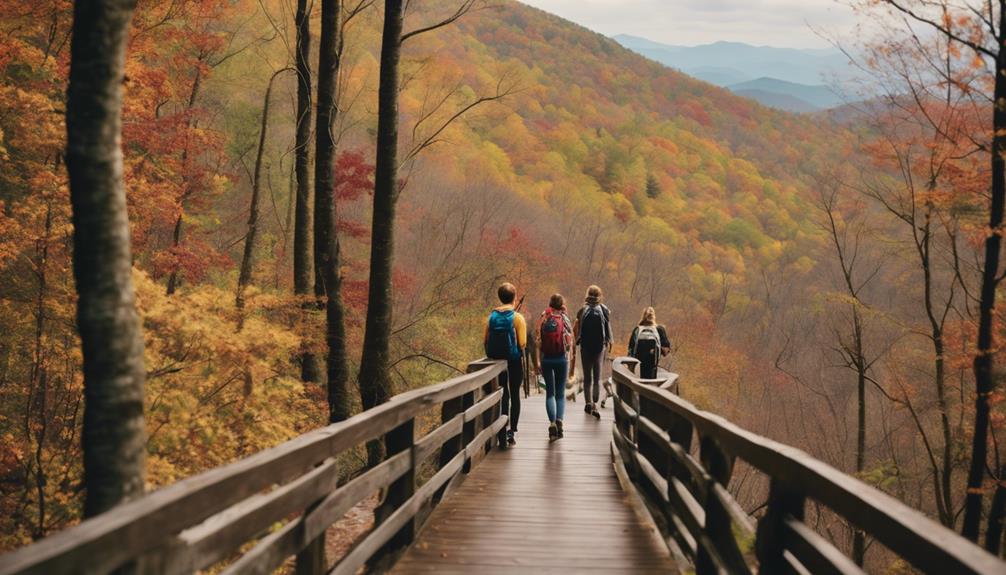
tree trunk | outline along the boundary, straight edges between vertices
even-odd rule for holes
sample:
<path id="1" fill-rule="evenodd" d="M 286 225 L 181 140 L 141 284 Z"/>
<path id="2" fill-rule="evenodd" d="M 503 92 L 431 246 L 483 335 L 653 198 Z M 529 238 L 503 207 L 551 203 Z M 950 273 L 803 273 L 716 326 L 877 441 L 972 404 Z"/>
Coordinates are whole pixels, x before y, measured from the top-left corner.
<path id="1" fill-rule="evenodd" d="M 982 512 L 983 488 L 987 458 L 990 409 L 989 398 L 994 388 L 993 359 L 993 319 L 1001 243 L 1001 232 L 1006 194 L 1006 178 L 1003 154 L 1006 150 L 1006 53 L 1000 42 L 995 63 L 992 152 L 991 157 L 992 182 L 989 227 L 985 241 L 985 253 L 979 309 L 979 324 L 977 350 L 973 365 L 976 386 L 974 430 L 970 465 L 968 474 L 962 535 L 973 541 L 978 542 Z M 1006 28 L 1006 3 L 1000 0 L 999 29 L 1001 34 Z"/>
<path id="2" fill-rule="evenodd" d="M 187 127 L 191 128 L 195 127 L 196 123 L 192 121 L 191 115 L 196 103 L 202 83 L 202 70 L 197 63 L 196 71 L 186 109 L 187 117 Z M 173 232 L 173 249 L 177 250 L 181 243 L 184 212 L 184 201 L 191 191 L 191 186 L 188 186 L 179 203 L 179 212 Z M 179 275 L 177 267 L 171 271 L 167 284 L 166 295 L 171 296 L 176 292 L 179 281 Z M 183 167 L 187 167 L 189 152 L 188 143 L 182 153 L 182 163 Z"/>
<path id="3" fill-rule="evenodd" d="M 48 480 L 44 460 L 47 431 L 50 417 L 47 410 L 48 384 L 47 361 L 44 342 L 45 330 L 46 304 L 48 288 L 48 273 L 49 247 L 52 229 L 52 205 L 47 203 L 43 237 L 36 242 L 38 289 L 36 301 L 35 334 L 29 393 L 25 421 L 26 432 L 30 438 L 34 428 L 35 451 L 34 456 L 35 485 L 38 511 L 36 525 L 32 533 L 32 540 L 38 540 L 46 535 L 47 503 L 45 487 Z M 31 425 L 32 413 L 37 413 L 35 427 Z"/>
<path id="4" fill-rule="evenodd" d="M 254 254 L 256 247 L 257 231 L 260 208 L 262 169 L 266 141 L 271 93 L 275 79 L 290 68 L 285 68 L 275 72 L 270 78 L 265 93 L 260 124 L 260 132 L 258 146 L 252 179 L 252 187 L 248 222 L 236 296 L 236 305 L 239 311 L 239 330 L 243 324 L 245 301 L 244 297 L 247 286 L 251 283 L 254 264 Z"/>
<path id="5" fill-rule="evenodd" d="M 84 457 L 85 517 L 94 516 L 143 493 L 145 476 L 144 367 L 143 341 L 132 282 L 132 261 L 121 148 L 122 88 L 127 37 L 135 0 L 75 1 L 66 117 L 67 129 L 67 161 L 74 226 L 74 274 L 78 296 L 78 328 L 82 344 L 85 406 L 82 439 Z"/>
<path id="6" fill-rule="evenodd" d="M 377 148 L 373 209 L 368 304 L 364 342 L 358 382 L 364 410 L 388 401 L 393 392 L 389 371 L 389 344 L 392 321 L 392 285 L 393 239 L 397 180 L 398 100 L 399 66 L 403 20 L 402 0 L 386 0 L 380 61 Z M 382 448 L 375 444 L 368 447 L 369 460 L 372 465 L 381 459 Z"/>
<path id="7" fill-rule="evenodd" d="M 341 296 L 341 278 L 340 245 L 337 230 L 337 208 L 335 198 L 335 144 L 331 129 L 336 115 L 336 89 L 340 63 L 341 23 L 342 8 L 340 0 L 322 0 L 321 28 L 317 103 L 315 187 L 315 248 L 320 256 L 316 262 L 316 270 L 321 272 L 322 285 L 326 300 L 327 383 L 330 423 L 349 418 L 351 405 L 348 387 L 349 374 L 345 339 L 344 308 Z"/>
<path id="8" fill-rule="evenodd" d="M 940 489 L 934 493 L 940 522 L 953 530 L 955 522 L 952 485 L 953 467 L 952 451 L 953 441 L 946 395 L 944 346 L 943 329 L 944 314 L 938 316 L 933 303 L 933 288 L 931 246 L 932 241 L 931 226 L 934 205 L 932 199 L 927 199 L 925 203 L 924 223 L 921 229 L 922 235 L 917 247 L 923 272 L 924 286 L 924 305 L 930 325 L 934 354 L 934 381 L 940 414 L 943 443 L 941 469 L 933 469 L 940 477 Z M 931 194 L 935 187 L 935 177 L 926 190 Z"/>
<path id="9" fill-rule="evenodd" d="M 310 55 L 310 15 L 309 0 L 298 0 L 295 21 L 297 29 L 296 69 L 298 78 L 297 89 L 297 118 L 295 142 L 295 163 L 296 197 L 294 243 L 294 293 L 298 296 L 306 296 L 314 283 L 314 259 L 312 243 L 313 228 L 312 191 L 309 179 L 310 175 L 311 86 Z M 301 356 L 301 379 L 306 382 L 320 382 L 320 371 L 317 356 L 309 351 L 304 351 Z M 307 311 L 313 308 L 313 303 L 304 301 L 302 305 L 306 319 Z"/>
<path id="10" fill-rule="evenodd" d="M 180 211 L 177 217 L 175 226 L 173 232 L 173 246 L 176 250 L 180 246 L 183 221 L 183 212 Z M 166 295 L 171 296 L 176 292 L 178 284 L 178 269 L 173 269 L 168 280 L 166 290 Z"/>
<path id="11" fill-rule="evenodd" d="M 856 301 L 852 303 L 854 328 L 855 362 L 857 373 L 857 430 L 856 467 L 857 477 L 862 478 L 862 473 L 865 469 L 866 427 L 866 400 L 865 396 L 868 364 L 864 351 L 863 340 L 864 336 L 860 312 L 858 307 L 860 303 Z M 852 557 L 854 562 L 860 567 L 864 566 L 865 554 L 865 534 L 863 530 L 853 527 L 853 546 Z"/>
<path id="12" fill-rule="evenodd" d="M 1002 479 L 1006 474 L 1006 465 L 1000 467 L 998 472 L 1000 480 L 994 493 L 990 507 L 989 514 L 988 524 L 986 532 L 985 549 L 994 555 L 999 556 L 1001 552 L 1003 539 L 1004 527 L 1004 518 L 1006 518 L 1006 484 Z"/>

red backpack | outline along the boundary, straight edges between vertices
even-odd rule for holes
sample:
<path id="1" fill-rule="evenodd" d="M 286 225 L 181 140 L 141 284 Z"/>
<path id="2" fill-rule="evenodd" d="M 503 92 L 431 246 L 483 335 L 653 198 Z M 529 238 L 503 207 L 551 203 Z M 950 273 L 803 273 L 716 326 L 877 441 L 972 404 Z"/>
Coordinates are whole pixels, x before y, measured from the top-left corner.
<path id="1" fill-rule="evenodd" d="M 544 319 L 541 325 L 541 349 L 543 354 L 547 356 L 559 356 L 566 354 L 566 341 L 565 336 L 568 330 L 563 313 L 559 310 L 548 308 L 544 314 Z"/>

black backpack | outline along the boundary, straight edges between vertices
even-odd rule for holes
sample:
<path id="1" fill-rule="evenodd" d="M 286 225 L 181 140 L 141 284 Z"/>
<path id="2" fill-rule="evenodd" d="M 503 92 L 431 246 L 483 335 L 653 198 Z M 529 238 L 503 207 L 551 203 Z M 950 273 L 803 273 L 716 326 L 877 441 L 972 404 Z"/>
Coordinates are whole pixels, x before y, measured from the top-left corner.
<path id="1" fill-rule="evenodd" d="M 606 306 L 598 304 L 596 305 L 586 305 L 581 312 L 578 344 L 587 352 L 594 353 L 602 351 L 605 345 L 610 339 L 609 315 Z"/>

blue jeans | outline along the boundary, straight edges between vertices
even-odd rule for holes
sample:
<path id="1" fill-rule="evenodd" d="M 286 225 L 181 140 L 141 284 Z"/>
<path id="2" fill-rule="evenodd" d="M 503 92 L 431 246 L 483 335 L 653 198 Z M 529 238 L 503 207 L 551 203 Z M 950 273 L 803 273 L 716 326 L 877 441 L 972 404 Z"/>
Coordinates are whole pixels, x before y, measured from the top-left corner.
<path id="1" fill-rule="evenodd" d="M 541 367 L 546 384 L 546 409 L 550 423 L 563 419 L 565 407 L 565 390 L 568 372 L 568 361 L 565 355 L 558 357 L 546 357 L 542 359 Z"/>

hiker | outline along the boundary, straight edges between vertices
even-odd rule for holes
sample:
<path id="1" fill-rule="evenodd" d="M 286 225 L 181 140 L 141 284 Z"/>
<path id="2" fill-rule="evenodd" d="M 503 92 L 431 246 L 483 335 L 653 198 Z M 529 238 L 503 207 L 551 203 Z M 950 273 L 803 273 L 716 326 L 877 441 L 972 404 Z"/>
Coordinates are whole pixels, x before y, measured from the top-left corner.
<path id="1" fill-rule="evenodd" d="M 566 379 L 569 368 L 569 353 L 572 346 L 572 323 L 567 315 L 564 297 L 557 293 L 551 296 L 547 307 L 538 320 L 535 332 L 538 346 L 539 360 L 535 362 L 543 373 L 546 385 L 546 412 L 550 421 L 548 431 L 550 442 L 563 437 L 563 419 L 565 408 L 565 393 Z"/>
<path id="2" fill-rule="evenodd" d="M 631 334 L 628 348 L 630 355 L 640 361 L 639 376 L 645 379 L 655 379 L 657 375 L 657 369 L 660 357 L 667 356 L 670 352 L 670 343 L 664 326 L 656 323 L 655 316 L 655 311 L 653 307 L 645 307 L 640 321 Z"/>
<path id="3" fill-rule="evenodd" d="M 586 290 L 585 305 L 578 311 L 573 330 L 576 343 L 581 353 L 581 368 L 583 376 L 583 389 L 585 404 L 584 411 L 600 420 L 600 414 L 597 409 L 600 393 L 601 367 L 606 349 L 610 352 L 612 341 L 612 331 L 610 325 L 610 311 L 602 302 L 602 291 L 598 286 L 592 285 Z"/>
<path id="4" fill-rule="evenodd" d="M 487 320 L 484 339 L 486 357 L 493 359 L 506 359 L 508 368 L 500 377 L 503 393 L 501 406 L 502 412 L 509 415 L 509 429 L 506 434 L 506 444 L 511 446 L 516 444 L 515 436 L 517 432 L 521 406 L 521 398 L 520 393 L 523 380 L 523 370 L 522 359 L 527 339 L 527 329 L 524 317 L 515 310 L 516 288 L 510 283 L 504 283 L 498 287 L 498 298 L 501 304 L 492 311 Z"/>

